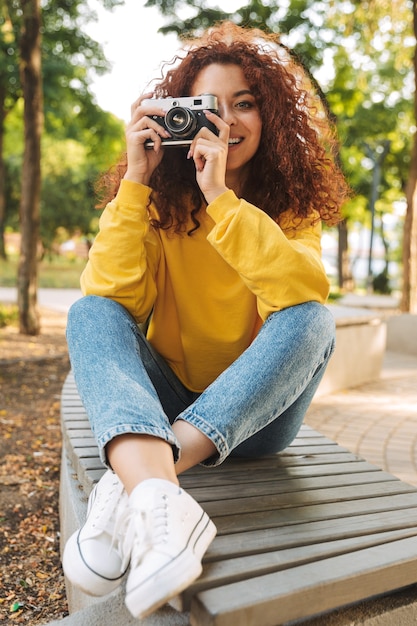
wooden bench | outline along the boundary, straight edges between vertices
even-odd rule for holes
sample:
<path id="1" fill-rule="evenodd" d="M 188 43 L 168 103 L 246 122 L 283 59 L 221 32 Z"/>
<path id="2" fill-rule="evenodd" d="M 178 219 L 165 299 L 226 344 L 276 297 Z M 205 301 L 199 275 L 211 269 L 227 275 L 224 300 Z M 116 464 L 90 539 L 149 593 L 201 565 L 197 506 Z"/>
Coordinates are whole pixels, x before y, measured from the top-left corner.
<path id="1" fill-rule="evenodd" d="M 195 626 L 274 626 L 304 622 L 309 618 L 417 583 L 417 489 L 359 458 L 305 425 L 293 444 L 281 454 L 258 460 L 228 460 L 221 467 L 210 469 L 198 467 L 181 475 L 181 485 L 201 504 L 217 525 L 218 534 L 205 556 L 203 575 L 177 599 L 177 606 L 184 614 L 184 624 Z M 104 473 L 94 440 L 71 374 L 69 373 L 62 392 L 63 466 L 61 489 L 61 535 L 63 544 L 85 514 L 87 497 L 93 485 Z M 68 589 L 70 612 L 83 607 L 73 589 Z M 412 605 L 412 621 L 377 621 L 386 625 L 417 623 L 417 609 Z M 108 623 L 104 618 L 101 624 L 129 624 L 113 614 Z M 73 514 L 74 493 L 79 497 L 78 514 Z M 68 475 L 76 484 L 75 491 L 68 488 Z M 373 603 L 373 614 L 378 615 L 380 600 Z M 84 595 L 84 607 L 92 602 Z M 79 618 L 74 624 L 90 623 Z M 177 624 L 172 617 L 166 624 Z M 354 623 L 342 620 L 340 624 Z"/>

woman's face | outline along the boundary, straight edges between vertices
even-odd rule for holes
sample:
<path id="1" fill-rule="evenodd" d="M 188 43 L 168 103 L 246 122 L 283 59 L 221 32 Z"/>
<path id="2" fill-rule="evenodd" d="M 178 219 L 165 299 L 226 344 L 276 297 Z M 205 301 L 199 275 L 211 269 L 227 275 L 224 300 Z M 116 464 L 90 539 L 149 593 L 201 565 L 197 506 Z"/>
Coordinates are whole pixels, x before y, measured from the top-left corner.
<path id="1" fill-rule="evenodd" d="M 230 127 L 229 145 L 226 169 L 228 174 L 239 174 L 253 157 L 259 146 L 262 128 L 262 123 L 258 107 L 240 66 L 232 64 L 225 65 L 213 63 L 202 70 L 198 73 L 191 90 L 191 96 L 196 96 L 204 94 L 211 94 L 216 96 L 218 100 L 218 114 Z"/>

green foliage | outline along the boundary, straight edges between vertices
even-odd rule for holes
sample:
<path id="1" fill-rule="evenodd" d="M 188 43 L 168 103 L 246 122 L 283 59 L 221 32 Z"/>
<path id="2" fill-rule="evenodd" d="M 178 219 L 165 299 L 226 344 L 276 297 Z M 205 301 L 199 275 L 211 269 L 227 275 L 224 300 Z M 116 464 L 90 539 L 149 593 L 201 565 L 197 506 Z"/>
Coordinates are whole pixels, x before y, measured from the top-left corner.
<path id="1" fill-rule="evenodd" d="M 88 111 L 92 105 L 93 99 L 89 87 L 89 72 L 105 73 L 109 67 L 99 44 L 88 36 L 83 29 L 86 24 L 97 19 L 95 12 L 89 9 L 86 0 L 42 0 L 42 66 L 46 124 L 47 128 L 54 118 L 60 117 L 64 120 L 68 115 L 71 119 L 74 106 Z M 17 0 L 8 0 L 0 4 L 0 87 L 5 88 L 6 100 L 0 104 L 7 111 L 12 109 L 16 100 L 22 96 L 19 75 L 19 48 L 22 19 L 21 1 Z M 107 9 L 123 4 L 124 0 L 100 0 Z"/>
<path id="2" fill-rule="evenodd" d="M 333 303 L 337 303 L 343 296 L 343 294 L 338 291 L 336 287 L 332 287 L 328 297 L 328 303 L 332 304 Z"/>
<path id="3" fill-rule="evenodd" d="M 124 147 L 124 124 L 110 113 L 102 111 L 95 103 L 89 88 L 91 71 L 101 73 L 108 70 L 108 65 L 98 44 L 83 33 L 83 26 L 95 16 L 85 1 L 46 0 L 43 4 L 43 36 L 42 40 L 45 128 L 42 144 L 41 239 L 45 250 L 51 250 L 58 228 L 63 227 L 69 236 L 76 232 L 88 235 L 97 228 L 97 212 L 94 208 L 93 186 L 100 173 L 109 168 L 118 158 Z M 8 12 L 4 6 L 0 7 L 0 97 L 2 84 L 7 84 L 7 121 L 4 138 L 4 156 L 6 175 L 6 226 L 19 230 L 19 208 L 21 189 L 21 172 L 23 149 L 23 102 L 18 81 L 17 53 L 19 42 L 19 4 L 10 0 Z M 103 4 L 109 8 L 123 3 L 123 0 L 103 0 Z M 7 64 L 4 63 L 6 44 Z"/>
<path id="4" fill-rule="evenodd" d="M 374 292 L 379 294 L 390 295 L 392 291 L 387 270 L 382 271 L 382 272 L 373 278 L 372 283 Z"/>
<path id="5" fill-rule="evenodd" d="M 117 160 L 123 148 L 124 124 L 112 115 L 97 108 L 97 118 L 90 128 L 78 127 L 77 139 L 60 137 L 61 133 L 45 133 L 42 142 L 42 161 L 41 165 L 42 177 L 41 202 L 41 240 L 45 249 L 50 250 L 59 227 L 65 227 L 69 236 L 78 231 L 86 235 L 95 232 L 97 213 L 95 208 L 94 185 L 99 175 Z M 6 134 L 5 162 L 6 166 L 6 187 L 7 225 L 15 230 L 19 229 L 20 182 L 22 159 L 22 136 L 12 123 Z M 20 112 L 13 110 L 8 118 L 16 122 L 16 127 L 21 124 Z M 76 128 L 76 115 L 72 124 Z M 19 109 L 20 100 L 16 108 Z"/>
<path id="6" fill-rule="evenodd" d="M 91 184 L 91 175 L 86 159 L 86 151 L 83 145 L 73 140 L 63 140 L 59 142 L 46 138 L 44 142 L 44 149 L 41 203 L 41 237 L 43 245 L 48 250 L 52 248 L 57 229 L 63 225 L 71 236 L 76 230 L 86 233 L 90 232 L 90 225 L 93 215 L 93 202 Z"/>
<path id="7" fill-rule="evenodd" d="M 18 53 L 16 43 L 19 37 L 20 29 L 20 24 L 18 20 L 12 21 L 10 20 L 6 2 L 0 5 L 0 92 L 4 94 L 4 101 L 0 103 L 3 110 L 3 115 L 5 115 L 10 111 L 21 92 L 20 85 L 19 72 Z M 9 4 L 18 14 L 18 6 L 13 0 L 9 0 Z"/>
<path id="8" fill-rule="evenodd" d="M 7 326 L 13 325 L 17 325 L 19 315 L 18 314 L 18 309 L 16 305 L 9 305 L 0 303 L 0 328 L 3 328 Z"/>

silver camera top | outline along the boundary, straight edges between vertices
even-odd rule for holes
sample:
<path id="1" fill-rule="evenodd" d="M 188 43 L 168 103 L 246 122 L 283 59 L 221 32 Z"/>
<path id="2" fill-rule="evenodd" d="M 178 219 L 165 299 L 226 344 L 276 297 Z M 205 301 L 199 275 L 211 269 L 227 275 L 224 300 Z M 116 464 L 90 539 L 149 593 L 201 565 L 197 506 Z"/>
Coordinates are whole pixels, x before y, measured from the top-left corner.
<path id="1" fill-rule="evenodd" d="M 203 94 L 203 95 L 192 97 L 166 98 L 148 99 L 143 100 L 141 104 L 144 106 L 159 106 L 163 111 L 168 112 L 170 109 L 179 107 L 191 110 L 217 110 L 217 97 L 210 94 Z"/>

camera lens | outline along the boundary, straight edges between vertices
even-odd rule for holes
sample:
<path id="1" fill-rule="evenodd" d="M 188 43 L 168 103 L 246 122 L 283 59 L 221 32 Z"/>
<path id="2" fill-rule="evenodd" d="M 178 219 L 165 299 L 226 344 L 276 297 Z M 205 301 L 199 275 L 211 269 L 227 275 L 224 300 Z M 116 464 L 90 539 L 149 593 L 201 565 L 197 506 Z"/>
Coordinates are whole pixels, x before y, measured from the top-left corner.
<path id="1" fill-rule="evenodd" d="M 191 110 L 180 107 L 176 107 L 168 111 L 165 117 L 165 123 L 166 127 L 171 134 L 175 136 L 183 136 L 192 133 L 196 126 L 196 119 Z"/>

